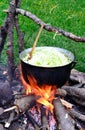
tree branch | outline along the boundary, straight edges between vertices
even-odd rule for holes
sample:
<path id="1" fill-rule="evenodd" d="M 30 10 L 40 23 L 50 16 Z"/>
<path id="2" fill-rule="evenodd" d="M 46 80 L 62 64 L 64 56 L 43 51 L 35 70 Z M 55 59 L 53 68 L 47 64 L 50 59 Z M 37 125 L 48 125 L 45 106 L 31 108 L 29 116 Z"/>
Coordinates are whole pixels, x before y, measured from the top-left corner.
<path id="1" fill-rule="evenodd" d="M 16 16 L 15 19 L 15 25 L 18 38 L 18 43 L 19 53 L 24 50 L 24 32 L 21 32 L 20 29 L 18 21 L 18 16 Z"/>
<path id="2" fill-rule="evenodd" d="M 30 12 L 22 9 L 16 8 L 16 13 L 26 16 L 31 19 L 36 23 L 41 26 L 43 23 L 44 27 L 43 28 L 48 31 L 57 33 L 61 34 L 66 37 L 77 42 L 85 42 L 85 37 L 83 37 L 77 36 L 72 33 L 65 31 L 56 27 L 54 27 L 45 23 L 40 19 L 36 16 Z"/>
<path id="3" fill-rule="evenodd" d="M 8 36 L 7 48 L 8 62 L 8 80 L 11 85 L 12 79 L 13 81 L 14 69 L 14 59 L 13 46 L 13 36 L 14 24 L 14 20 L 15 6 L 15 0 L 14 1 L 10 1 L 10 6 L 8 16 L 8 25 L 9 29 L 8 27 L 7 38 Z"/>
<path id="4" fill-rule="evenodd" d="M 8 23 L 8 16 L 7 16 L 3 26 L 1 26 L 0 31 L 0 56 L 2 52 L 2 51 L 4 47 L 5 42 L 7 37 Z"/>

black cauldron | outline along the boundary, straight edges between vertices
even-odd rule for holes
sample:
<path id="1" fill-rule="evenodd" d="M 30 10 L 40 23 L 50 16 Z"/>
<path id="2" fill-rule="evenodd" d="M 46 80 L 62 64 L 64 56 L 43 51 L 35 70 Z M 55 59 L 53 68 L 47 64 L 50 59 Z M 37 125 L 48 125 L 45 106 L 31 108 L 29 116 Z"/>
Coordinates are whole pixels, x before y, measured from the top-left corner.
<path id="1" fill-rule="evenodd" d="M 57 85 L 55 86 L 60 87 L 64 85 L 68 80 L 70 76 L 71 69 L 75 66 L 74 55 L 73 53 L 65 49 L 56 47 L 49 47 L 46 46 L 42 47 L 37 47 L 34 49 L 40 49 L 40 48 L 44 49 L 45 48 L 49 49 L 51 48 L 55 48 L 64 54 L 68 56 L 71 60 L 71 62 L 63 66 L 48 67 L 44 67 L 28 64 L 30 63 L 25 63 L 25 61 L 23 61 L 23 57 L 30 52 L 31 48 L 27 49 L 26 49 L 20 53 L 20 57 L 21 63 L 22 73 L 24 78 L 27 83 L 29 83 L 28 78 L 28 76 L 32 76 L 36 79 L 39 86 L 46 84 L 49 85 Z"/>

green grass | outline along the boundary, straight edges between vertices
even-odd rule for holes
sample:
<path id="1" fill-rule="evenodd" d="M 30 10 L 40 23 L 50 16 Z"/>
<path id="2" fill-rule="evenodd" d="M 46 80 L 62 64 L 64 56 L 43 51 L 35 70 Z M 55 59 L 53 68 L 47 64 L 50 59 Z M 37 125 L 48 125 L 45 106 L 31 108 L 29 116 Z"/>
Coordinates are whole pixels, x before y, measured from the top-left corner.
<path id="1" fill-rule="evenodd" d="M 41 19 L 45 22 L 51 25 L 73 33 L 76 35 L 80 36 L 85 37 L 85 0 L 80 1 L 80 0 L 58 0 L 38 0 L 40 1 L 34 0 L 35 1 L 29 0 L 22 0 L 21 4 L 21 8 L 27 10 L 31 12 Z M 84 72 L 85 70 L 85 44 L 80 42 L 80 43 L 75 42 L 61 35 L 55 35 L 55 33 L 49 32 L 45 30 L 44 29 L 41 35 L 37 44 L 37 46 L 54 46 L 63 48 L 67 49 L 71 51 L 75 54 L 75 58 L 77 62 L 76 66 L 74 67 L 77 69 Z M 24 38 L 25 44 L 25 48 L 32 47 L 34 41 L 36 37 L 39 30 L 39 26 L 31 20 L 27 18 L 20 15 L 19 14 L 19 19 L 20 29 L 25 32 L 25 40 Z M 0 3 L 0 25 L 4 25 L 3 24 L 6 14 L 1 10 L 6 9 L 7 9 L 8 5 L 8 1 L 6 0 L 2 0 Z M 16 57 L 18 57 L 18 50 L 16 33 L 15 32 L 14 39 L 14 46 L 15 50 L 14 53 Z M 1 60 L 4 61 L 5 64 L 7 59 L 5 53 L 6 51 L 6 46 L 5 44 L 5 48 L 2 54 L 2 56 Z M 19 61 L 19 59 L 20 58 L 16 58 L 17 61 Z"/>

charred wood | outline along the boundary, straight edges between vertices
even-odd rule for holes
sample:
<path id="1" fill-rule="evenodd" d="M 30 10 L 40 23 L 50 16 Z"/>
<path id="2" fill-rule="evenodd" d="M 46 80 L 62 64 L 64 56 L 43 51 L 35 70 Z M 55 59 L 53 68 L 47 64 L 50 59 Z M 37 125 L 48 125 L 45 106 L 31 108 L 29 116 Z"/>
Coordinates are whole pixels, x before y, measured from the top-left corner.
<path id="1" fill-rule="evenodd" d="M 12 123 L 8 129 L 9 130 L 27 130 L 25 129 L 26 125 L 22 123 L 21 125 L 21 122 L 16 121 Z M 7 130 L 7 129 L 6 128 L 6 130 Z"/>
<path id="2" fill-rule="evenodd" d="M 77 36 L 69 32 L 67 32 L 63 30 L 56 27 L 54 27 L 43 22 L 43 21 L 33 14 L 31 12 L 23 10 L 23 9 L 16 8 L 16 13 L 19 14 L 26 16 L 31 19 L 36 23 L 41 26 L 43 23 L 44 27 L 42 27 L 48 31 L 58 33 L 64 35 L 64 36 L 77 42 L 85 42 L 85 38 L 83 37 Z"/>
<path id="3" fill-rule="evenodd" d="M 46 107 L 45 109 L 42 105 L 41 108 L 41 123 L 42 125 L 40 130 L 49 130 L 49 127 L 47 118 L 46 111 Z"/>
<path id="4" fill-rule="evenodd" d="M 58 120 L 60 127 L 60 129 L 65 130 L 75 130 L 75 128 L 71 119 L 71 118 L 66 111 L 61 102 L 59 98 L 56 99 L 55 98 L 53 102 L 54 106 L 54 112 L 56 120 Z"/>
<path id="5" fill-rule="evenodd" d="M 40 128 L 41 126 L 35 121 L 31 115 L 32 114 L 28 111 L 26 112 L 28 120 L 30 121 L 35 129 L 36 130 L 40 130 Z"/>

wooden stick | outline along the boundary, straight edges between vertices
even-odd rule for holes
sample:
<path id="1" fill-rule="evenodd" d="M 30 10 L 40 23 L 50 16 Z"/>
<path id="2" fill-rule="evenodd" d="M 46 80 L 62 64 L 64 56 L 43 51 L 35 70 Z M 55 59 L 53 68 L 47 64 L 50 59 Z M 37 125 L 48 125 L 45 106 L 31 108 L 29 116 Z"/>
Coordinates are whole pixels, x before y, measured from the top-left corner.
<path id="1" fill-rule="evenodd" d="M 14 112 L 12 112 L 11 114 L 10 112 L 10 117 L 9 118 L 5 123 L 5 127 L 8 128 L 9 128 L 9 125 L 10 127 L 12 120 L 13 122 L 14 116 Z"/>
<path id="2" fill-rule="evenodd" d="M 15 10 L 15 0 L 13 4 L 10 0 L 10 6 L 8 16 L 8 28 L 9 26 L 7 34 L 8 39 L 7 46 L 7 53 L 6 51 L 8 58 L 8 80 L 10 84 L 10 87 L 12 82 L 13 81 L 14 75 L 15 66 L 14 59 L 13 45 L 13 35 L 14 31 L 13 33 L 14 28 L 14 24 Z"/>
<path id="3" fill-rule="evenodd" d="M 63 105 L 67 108 L 71 109 L 73 106 L 74 105 L 68 102 L 63 99 L 60 99 Z"/>
<path id="4" fill-rule="evenodd" d="M 58 33 L 63 35 L 64 36 L 77 42 L 81 42 L 85 43 L 85 37 L 82 37 L 74 35 L 73 33 L 67 32 L 63 30 L 56 27 L 54 27 L 50 25 L 45 23 L 40 19 L 36 16 L 30 12 L 28 11 L 26 11 L 22 9 L 17 8 L 16 11 L 17 14 L 20 14 L 26 16 L 31 19 L 36 23 L 41 26 L 43 23 L 44 25 L 44 29 L 46 29 L 48 31 Z"/>
<path id="5" fill-rule="evenodd" d="M 1 115 L 6 112 L 11 111 L 15 109 L 19 110 L 18 109 L 18 107 L 16 106 L 12 106 L 12 107 L 5 109 L 4 110 L 1 106 L 0 109 L 0 115 Z"/>
<path id="6" fill-rule="evenodd" d="M 19 109 L 18 108 L 16 105 L 9 108 L 5 109 L 4 108 L 4 112 L 7 112 L 15 109 Z"/>
<path id="7" fill-rule="evenodd" d="M 32 55 L 37 43 L 41 33 L 44 25 L 42 25 L 39 31 L 34 43 L 32 48 L 29 54 L 28 59 L 28 60 L 32 58 Z"/>

